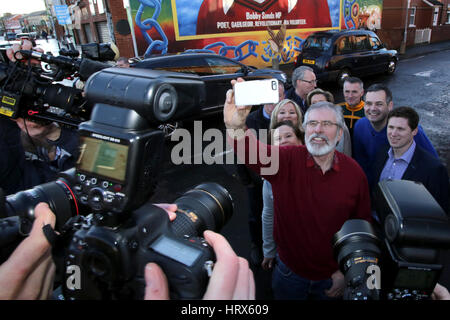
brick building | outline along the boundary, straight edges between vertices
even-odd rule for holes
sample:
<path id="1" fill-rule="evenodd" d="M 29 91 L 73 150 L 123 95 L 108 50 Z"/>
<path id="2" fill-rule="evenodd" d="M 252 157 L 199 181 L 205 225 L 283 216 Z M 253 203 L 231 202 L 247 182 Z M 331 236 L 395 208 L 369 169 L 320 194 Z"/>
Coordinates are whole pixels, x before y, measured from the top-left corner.
<path id="1" fill-rule="evenodd" d="M 450 0 L 383 0 L 383 8 L 381 28 L 377 32 L 380 37 L 390 48 L 403 49 L 406 47 L 422 43 L 429 43 L 450 40 Z"/>
<path id="2" fill-rule="evenodd" d="M 130 57 L 135 56 L 127 18 L 127 14 L 122 0 L 58 0 L 54 0 L 49 6 L 56 4 L 67 4 L 69 7 L 69 11 L 72 18 L 72 25 L 63 26 L 56 24 L 57 35 L 58 39 L 62 39 L 65 33 L 74 37 L 75 44 L 79 45 L 94 42 L 101 43 L 110 42 L 114 42 L 119 49 L 121 56 Z M 128 30 L 124 27 L 128 25 Z"/>

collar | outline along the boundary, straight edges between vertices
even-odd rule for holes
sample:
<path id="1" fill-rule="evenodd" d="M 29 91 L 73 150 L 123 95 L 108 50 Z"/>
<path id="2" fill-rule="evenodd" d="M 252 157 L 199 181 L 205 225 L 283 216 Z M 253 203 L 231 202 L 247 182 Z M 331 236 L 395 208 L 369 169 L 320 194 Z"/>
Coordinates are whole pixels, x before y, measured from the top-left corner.
<path id="1" fill-rule="evenodd" d="M 265 110 L 263 105 L 262 110 L 262 111 L 264 118 L 265 118 L 270 120 L 271 118 L 271 117 Z"/>
<path id="2" fill-rule="evenodd" d="M 365 104 L 363 100 L 361 100 L 360 103 L 353 107 L 348 105 L 347 101 L 346 103 L 345 101 L 345 106 L 348 110 L 353 112 L 358 111 L 362 109 L 363 109 Z"/>
<path id="3" fill-rule="evenodd" d="M 316 163 L 312 155 L 308 152 L 306 154 L 306 166 L 307 168 L 311 168 L 313 167 L 317 169 L 321 170 L 320 166 Z M 337 155 L 334 151 L 333 160 L 331 167 L 328 171 L 329 171 L 332 169 L 335 171 L 340 171 L 339 160 Z"/>
<path id="4" fill-rule="evenodd" d="M 416 145 L 416 141 L 415 143 L 414 139 L 410 147 L 405 151 L 401 157 L 397 158 L 395 158 L 394 153 L 392 147 L 389 149 L 388 154 L 389 159 L 393 161 L 400 160 L 402 160 L 409 164 L 411 161 L 415 151 Z"/>

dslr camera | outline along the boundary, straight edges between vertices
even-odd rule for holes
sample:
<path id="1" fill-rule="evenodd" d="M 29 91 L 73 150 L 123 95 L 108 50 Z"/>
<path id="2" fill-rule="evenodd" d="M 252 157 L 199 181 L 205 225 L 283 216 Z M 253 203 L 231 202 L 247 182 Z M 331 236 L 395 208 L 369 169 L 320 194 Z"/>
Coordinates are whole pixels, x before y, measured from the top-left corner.
<path id="1" fill-rule="evenodd" d="M 85 88 L 87 100 L 94 105 L 90 120 L 79 125 L 80 145 L 80 156 L 75 168 L 62 173 L 58 180 L 7 197 L 3 204 L 7 218 L 3 219 L 4 234 L 9 234 L 10 243 L 28 232 L 33 219 L 33 209 L 38 202 L 47 202 L 57 217 L 56 230 L 61 233 L 53 247 L 53 252 L 61 278 L 63 299 L 143 299 L 145 286 L 144 269 L 147 262 L 155 262 L 162 268 L 168 278 L 171 299 L 194 299 L 203 297 L 215 260 L 214 252 L 201 236 L 204 230 L 220 231 L 221 227 L 230 219 L 233 211 L 233 201 L 226 189 L 215 183 L 203 183 L 188 191 L 173 202 L 178 205 L 177 218 L 171 223 L 165 210 L 148 203 L 157 182 L 157 177 L 164 154 L 165 143 L 163 131 L 153 129 L 155 125 L 180 117 L 187 112 L 195 112 L 196 101 L 192 98 L 184 99 L 184 95 L 193 96 L 197 86 L 186 79 L 165 78 L 164 74 L 150 70 L 110 68 L 96 73 L 87 80 Z"/>
<path id="2" fill-rule="evenodd" d="M 375 192 L 375 208 L 380 220 L 380 227 L 376 228 L 366 221 L 357 219 L 347 221 L 333 237 L 333 246 L 335 257 L 345 278 L 346 287 L 344 293 L 344 300 L 426 300 L 430 298 L 444 266 L 440 262 L 440 255 L 442 250 L 450 248 L 450 225 L 447 215 L 428 191 L 421 183 L 405 180 L 386 180 L 379 183 Z"/>

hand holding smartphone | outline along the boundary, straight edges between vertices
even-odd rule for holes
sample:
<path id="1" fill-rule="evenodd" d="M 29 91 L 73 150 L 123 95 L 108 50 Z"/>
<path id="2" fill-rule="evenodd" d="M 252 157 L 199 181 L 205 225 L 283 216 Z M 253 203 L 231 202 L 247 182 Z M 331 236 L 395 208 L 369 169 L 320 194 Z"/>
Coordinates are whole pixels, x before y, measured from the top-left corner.
<path id="1" fill-rule="evenodd" d="M 237 82 L 234 86 L 235 103 L 237 106 L 258 105 L 279 103 L 278 79 L 266 79 L 264 80 L 254 80 L 241 82 Z"/>

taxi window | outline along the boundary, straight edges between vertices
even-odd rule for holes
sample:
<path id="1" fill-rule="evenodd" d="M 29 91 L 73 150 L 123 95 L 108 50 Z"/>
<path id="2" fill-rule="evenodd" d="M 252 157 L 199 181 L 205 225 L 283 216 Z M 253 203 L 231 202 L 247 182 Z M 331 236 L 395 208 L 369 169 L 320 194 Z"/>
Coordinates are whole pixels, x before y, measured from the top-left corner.
<path id="1" fill-rule="evenodd" d="M 204 60 L 199 58 L 185 59 L 170 59 L 159 61 L 145 61 L 134 66 L 140 68 L 147 68 L 157 70 L 195 74 L 202 76 L 205 75 L 211 75 L 212 73 L 210 67 L 206 64 Z"/>
<path id="2" fill-rule="evenodd" d="M 338 39 L 336 43 L 336 54 L 342 54 L 351 53 L 353 50 L 352 44 L 351 37 L 343 37 L 339 39 Z"/>
<path id="3" fill-rule="evenodd" d="M 331 44 L 331 38 L 326 36 L 318 37 L 312 36 L 314 37 L 308 37 L 303 45 L 303 49 L 315 49 L 319 51 L 326 51 L 330 48 Z"/>
<path id="4" fill-rule="evenodd" d="M 213 75 L 222 74 L 230 74 L 238 72 L 242 69 L 242 65 L 239 64 L 225 59 L 207 57 L 205 59 L 210 68 Z"/>
<path id="5" fill-rule="evenodd" d="M 382 47 L 381 45 L 381 41 L 376 37 L 371 36 L 370 38 L 369 36 L 369 41 L 372 48 L 374 50 L 380 49 Z"/>
<path id="6" fill-rule="evenodd" d="M 355 46 L 355 50 L 358 51 L 367 51 L 372 49 L 369 43 L 369 41 L 367 35 L 358 35 L 354 37 Z"/>

